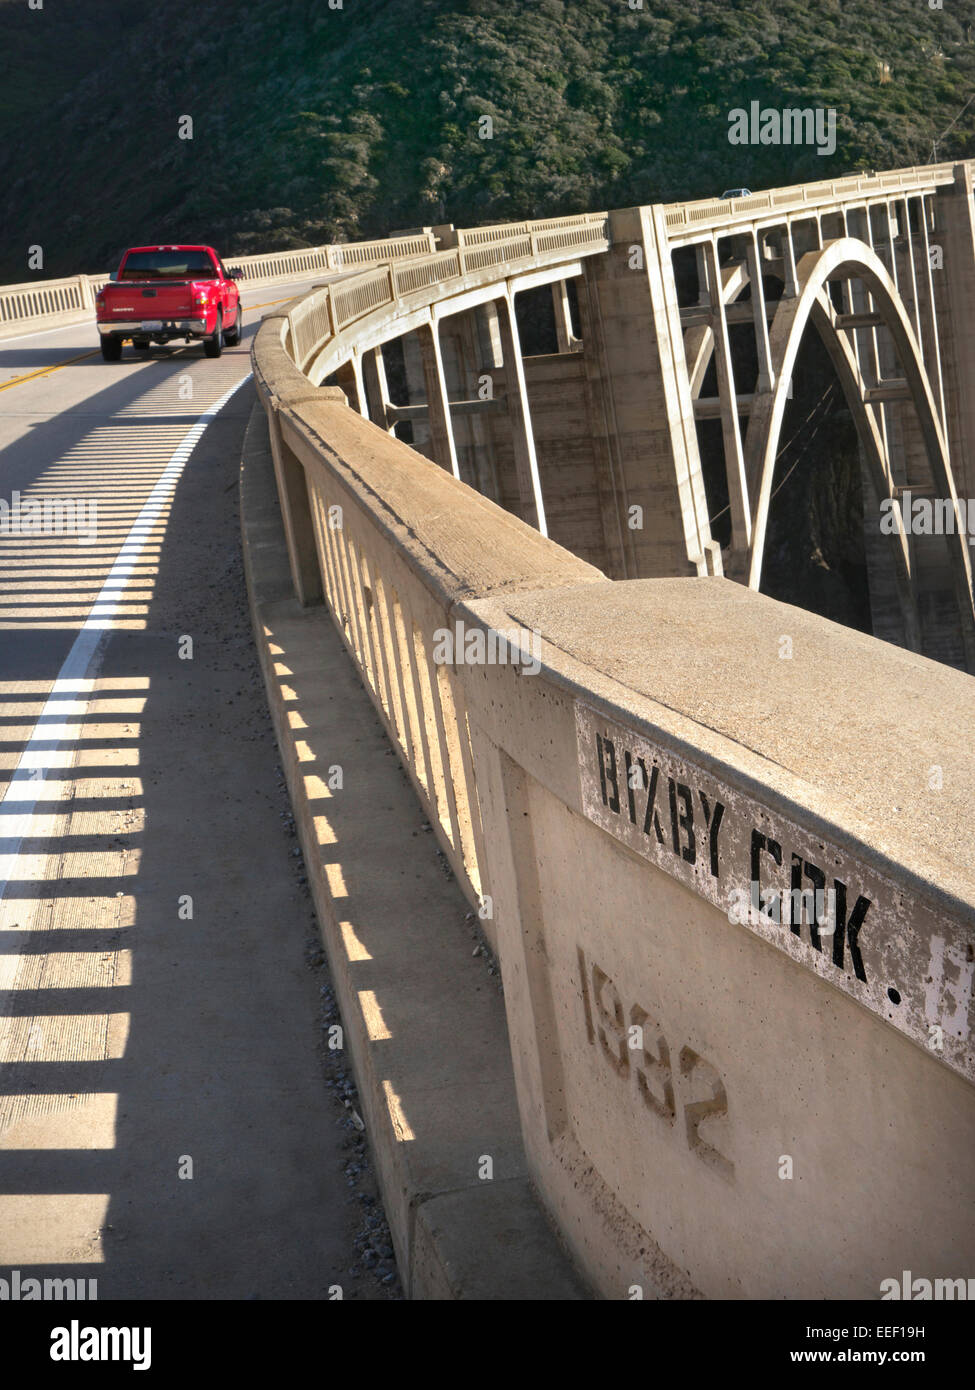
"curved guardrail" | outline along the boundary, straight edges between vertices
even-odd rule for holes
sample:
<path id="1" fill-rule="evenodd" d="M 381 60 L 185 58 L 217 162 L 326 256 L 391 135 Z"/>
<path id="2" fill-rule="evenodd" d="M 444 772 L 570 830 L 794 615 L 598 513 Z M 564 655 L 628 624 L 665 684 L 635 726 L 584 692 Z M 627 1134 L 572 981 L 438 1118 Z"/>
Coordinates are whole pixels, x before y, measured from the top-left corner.
<path id="1" fill-rule="evenodd" d="M 379 540 L 370 508 L 357 508 L 341 478 L 318 466 L 298 435 L 303 428 L 290 406 L 350 358 L 362 333 L 398 335 L 429 308 L 488 280 L 505 279 L 542 264 L 557 264 L 606 249 L 606 213 L 458 232 L 457 247 L 356 272 L 316 289 L 265 319 L 255 338 L 252 358 L 258 391 L 272 421 L 272 440 L 283 498 L 290 495 L 286 474 L 299 448 L 307 494 L 297 488 L 297 507 L 310 504 L 325 594 L 348 649 L 405 764 L 460 883 L 473 903 L 479 904 L 484 893 L 483 855 L 478 853 L 480 826 L 472 785 L 471 756 L 463 708 L 449 682 L 431 666 L 433 633 L 449 621 L 451 606 L 479 589 L 473 581 L 444 589 L 441 575 L 434 603 L 426 591 L 431 577 L 423 566 L 409 576 L 402 556 L 393 572 L 386 566 L 390 548 Z M 562 583 L 576 565 L 580 576 L 603 577 L 503 512 L 494 517 L 499 527 L 516 526 L 521 557 L 542 548 Z M 514 558 L 506 545 L 500 570 L 485 580 L 485 594 L 510 582 Z M 294 550 L 303 522 L 286 505 L 285 527 Z M 341 529 L 330 528 L 325 520 L 337 506 L 346 518 Z M 439 486 L 441 470 L 408 451 L 408 456 L 434 471 L 427 483 Z M 423 540 L 426 535 L 422 512 L 410 521 L 410 531 Z M 536 562 L 533 573 L 538 586 L 550 581 Z M 440 541 L 431 539 L 424 552 L 429 559 Z"/>
<path id="2" fill-rule="evenodd" d="M 878 197 L 899 190 L 935 189 L 952 183 L 954 164 L 943 163 L 774 189 L 733 200 L 714 199 L 662 205 L 667 231 L 696 230 L 739 219 L 748 220 L 758 213 L 809 209 L 855 195 L 876 193 Z M 430 268 L 428 258 L 437 251 L 438 237 L 432 228 L 403 236 L 362 242 L 342 243 L 230 258 L 242 270 L 245 283 L 274 283 L 321 272 L 349 269 L 392 260 L 425 258 L 401 283 L 405 289 L 419 288 L 422 276 L 433 275 L 422 283 L 441 283 L 445 277 Z M 579 244 L 579 224 L 598 224 L 599 213 L 467 229 L 456 233 L 457 247 L 463 258 L 463 271 L 455 269 L 456 274 L 500 264 L 499 244 L 504 242 L 506 252 L 525 257 Z M 104 273 L 0 286 L 0 329 L 15 323 L 27 326 L 36 321 L 42 326 L 68 314 L 85 315 L 93 311 L 93 295 L 110 277 Z"/>
<path id="3" fill-rule="evenodd" d="M 717 578 L 612 581 L 349 408 L 343 391 L 318 384 L 380 343 L 426 324 L 543 264 L 567 267 L 607 247 L 606 218 L 596 215 L 455 232 L 452 243 L 418 257 L 388 258 L 319 287 L 264 320 L 251 349 L 255 380 L 266 413 L 295 590 L 306 603 L 322 596 L 456 875 L 499 954 L 525 1145 L 537 1189 L 581 1264 L 605 1297 L 688 1297 L 879 1297 L 882 1279 L 902 1268 L 946 1271 L 972 1244 L 972 1181 L 966 1156 L 974 1138 L 971 943 L 975 938 L 975 849 L 964 788 L 975 784 L 975 740 L 968 677 Z M 788 877 L 802 899 L 796 926 L 753 907 L 759 886 Z M 934 810 L 916 791 L 947 749 L 955 783 Z M 836 1203 L 835 1175 L 881 1152 L 853 1202 Z M 818 692 L 848 688 L 850 670 L 858 675 L 841 738 Z M 874 757 L 870 737 L 891 726 L 905 733 L 896 760 Z M 938 168 L 870 182 L 880 189 L 946 182 Z M 776 661 L 785 630 L 809 664 Z M 462 630 L 501 659 L 460 653 Z M 764 206 L 813 205 L 780 189 Z M 811 884 L 834 899 L 829 911 L 806 902 Z M 783 1155 L 801 1171 L 803 1183 L 781 1182 Z M 911 833 L 885 809 L 911 807 Z"/>
<path id="4" fill-rule="evenodd" d="M 431 252 L 421 258 L 388 259 L 388 263 L 345 277 L 333 284 L 317 288 L 288 307 L 285 344 L 298 369 L 319 382 L 351 355 L 353 343 L 343 340 L 344 331 L 371 314 L 397 306 L 397 319 L 493 279 L 507 279 L 529 269 L 604 251 L 608 246 L 606 213 L 596 213 L 517 224 L 456 231 L 457 247 Z M 400 322 L 393 336 L 406 330 Z"/>
<path id="5" fill-rule="evenodd" d="M 437 241 L 433 230 L 374 241 L 335 244 L 256 255 L 227 258 L 230 264 L 242 270 L 242 282 L 250 284 L 270 284 L 290 281 L 320 272 L 327 273 L 405 257 L 410 258 L 435 252 Z M 94 295 L 111 277 L 103 273 L 50 280 L 39 280 L 0 287 L 0 335 L 9 335 L 12 330 L 25 331 L 85 320 L 94 313 Z"/>
<path id="6" fill-rule="evenodd" d="M 244 284 L 281 283 L 315 274 L 366 268 L 381 262 L 424 259 L 397 282 L 397 292 L 420 288 L 422 284 L 443 282 L 444 274 L 427 270 L 438 249 L 438 235 L 433 229 L 372 241 L 331 244 L 263 254 L 227 258 L 230 264 L 241 269 Z M 0 287 L 0 332 L 15 325 L 26 330 L 84 318 L 94 313 L 94 295 L 111 277 L 106 273 L 39 280 Z M 581 224 L 595 226 L 600 218 L 591 214 L 583 218 L 557 218 L 516 225 L 513 230 L 506 225 L 481 228 L 457 234 L 458 251 L 443 251 L 444 264 L 449 264 L 457 275 L 462 261 L 464 269 L 482 269 L 499 263 L 516 248 L 523 257 L 572 244 L 572 230 Z M 439 229 L 448 238 L 455 235 L 452 228 Z M 358 303 L 361 296 L 352 295 L 349 302 Z"/>
<path id="7" fill-rule="evenodd" d="M 60 279 L 22 283 L 0 287 L 0 329 L 13 324 L 28 325 L 31 321 L 62 320 L 94 312 L 94 294 L 109 277 L 79 275 Z"/>
<path id="8" fill-rule="evenodd" d="M 826 180 L 769 190 L 738 199 L 712 199 L 662 205 L 666 227 L 669 233 L 678 233 L 682 230 L 700 230 L 737 220 L 748 221 L 765 212 L 813 211 L 820 206 L 835 204 L 850 198 L 873 194 L 880 198 L 898 191 L 934 190 L 952 184 L 954 163 L 918 166 L 871 175 L 852 176 L 835 180 Z"/>

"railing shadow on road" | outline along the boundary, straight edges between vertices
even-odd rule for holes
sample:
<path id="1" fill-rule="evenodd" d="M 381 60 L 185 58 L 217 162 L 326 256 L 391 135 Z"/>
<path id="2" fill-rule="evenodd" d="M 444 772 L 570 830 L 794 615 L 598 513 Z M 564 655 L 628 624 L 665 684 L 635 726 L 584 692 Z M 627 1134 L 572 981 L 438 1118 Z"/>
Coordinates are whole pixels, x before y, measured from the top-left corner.
<path id="1" fill-rule="evenodd" d="M 198 445 L 140 561 L 90 689 L 65 689 L 49 701 L 50 683 L 84 616 L 70 607 L 72 586 L 91 586 L 92 575 L 75 573 L 79 552 L 60 543 L 38 553 L 50 570 L 63 565 L 55 597 L 68 605 L 68 617 L 41 616 L 34 589 L 5 591 L 5 608 L 15 622 L 19 605 L 32 613 L 3 636 L 5 693 L 0 698 L 0 766 L 10 770 L 44 709 L 30 754 L 41 772 L 35 801 L 28 781 L 0 803 L 0 850 L 10 879 L 0 909 L 0 959 L 11 961 L 1 1021 L 7 1057 L 0 1069 L 0 1191 L 3 1262 L 26 1277 L 97 1279 L 99 1297 L 326 1297 L 329 1286 L 343 1282 L 349 1212 L 341 1169 L 343 1136 L 325 1106 L 317 1059 L 318 989 L 303 960 L 310 903 L 289 865 L 291 841 L 281 831 L 274 753 L 249 631 L 232 497 L 247 390 Z M 56 456 L 64 456 L 64 418 L 40 424 L 18 447 L 4 482 L 22 477 L 49 433 Z M 112 535 L 120 539 L 152 484 L 153 465 L 144 459 L 134 467 L 139 482 L 113 510 Z M 95 398 L 108 417 L 132 405 L 132 382 L 118 382 Z M 193 660 L 179 659 L 182 636 L 193 637 Z M 68 433 L 82 440 L 92 421 L 79 421 Z M 100 550 L 96 571 L 106 572 L 112 553 Z"/>

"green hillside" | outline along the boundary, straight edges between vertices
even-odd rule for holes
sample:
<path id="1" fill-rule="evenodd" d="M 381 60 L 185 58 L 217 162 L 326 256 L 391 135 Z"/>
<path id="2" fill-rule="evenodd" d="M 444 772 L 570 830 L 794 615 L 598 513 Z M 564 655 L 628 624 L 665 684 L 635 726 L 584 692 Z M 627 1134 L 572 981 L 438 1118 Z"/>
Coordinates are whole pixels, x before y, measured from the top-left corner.
<path id="1" fill-rule="evenodd" d="M 710 194 L 736 184 L 758 187 L 930 160 L 933 146 L 975 91 L 975 0 L 946 0 L 942 11 L 914 0 L 644 0 L 642 11 L 621 0 L 350 0 L 333 10 L 327 0 L 173 0 L 151 5 L 132 0 L 90 0 L 29 10 L 24 0 L 0 0 L 0 280 L 27 279 L 26 246 L 43 244 L 46 275 L 109 267 L 127 243 L 159 239 L 214 240 L 227 254 L 387 232 L 390 228 L 442 221 L 468 223 Z M 836 106 L 839 144 L 830 158 L 808 148 L 730 145 L 728 112 L 755 99 L 768 106 Z M 975 101 L 937 147 L 941 159 L 975 153 Z M 193 140 L 178 139 L 179 118 L 193 118 Z M 482 116 L 493 118 L 493 139 L 479 139 Z"/>

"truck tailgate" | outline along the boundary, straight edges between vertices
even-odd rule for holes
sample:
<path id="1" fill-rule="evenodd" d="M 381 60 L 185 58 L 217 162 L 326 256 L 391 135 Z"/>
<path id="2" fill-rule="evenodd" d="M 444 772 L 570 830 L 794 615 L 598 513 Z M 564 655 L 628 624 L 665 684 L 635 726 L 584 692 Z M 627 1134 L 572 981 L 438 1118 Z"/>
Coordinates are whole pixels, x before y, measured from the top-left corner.
<path id="1" fill-rule="evenodd" d="M 103 322 L 110 319 L 133 322 L 183 319 L 193 316 L 193 282 L 174 283 L 107 285 L 104 291 L 104 307 L 98 318 Z"/>

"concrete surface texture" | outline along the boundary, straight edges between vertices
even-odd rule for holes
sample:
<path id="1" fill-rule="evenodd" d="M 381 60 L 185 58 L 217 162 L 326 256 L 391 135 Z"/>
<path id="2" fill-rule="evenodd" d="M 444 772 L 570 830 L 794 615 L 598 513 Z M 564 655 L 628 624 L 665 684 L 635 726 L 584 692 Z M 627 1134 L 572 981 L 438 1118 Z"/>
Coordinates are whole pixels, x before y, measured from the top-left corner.
<path id="1" fill-rule="evenodd" d="M 878 1298 L 891 1269 L 966 1269 L 975 1241 L 972 1179 L 967 1159 L 975 1134 L 971 1048 L 972 834 L 961 808 L 972 796 L 969 678 L 719 580 L 669 580 L 513 595 L 464 606 L 463 620 L 501 629 L 518 622 L 541 633 L 542 670 L 532 679 L 501 666 L 464 668 L 463 680 L 522 1116 L 533 1175 L 578 1259 L 605 1297 L 674 1296 L 663 1253 L 709 1298 Z M 817 930 L 815 908 L 748 916 L 753 881 L 788 898 L 798 864 L 800 889 L 819 883 L 834 895 Z M 816 732 L 821 688 L 809 669 L 833 690 L 853 663 L 863 672 L 857 704 L 835 736 Z M 788 632 L 801 661 L 767 683 L 763 650 Z M 893 757 L 868 729 L 891 728 L 908 707 L 915 712 L 911 737 Z M 937 748 L 955 789 L 943 803 L 928 776 Z M 739 656 L 747 648 L 763 677 L 750 691 Z M 934 708 L 923 698 L 944 677 L 952 686 Z"/>

